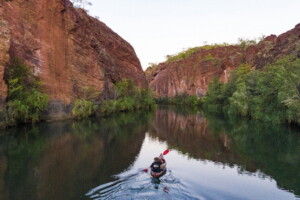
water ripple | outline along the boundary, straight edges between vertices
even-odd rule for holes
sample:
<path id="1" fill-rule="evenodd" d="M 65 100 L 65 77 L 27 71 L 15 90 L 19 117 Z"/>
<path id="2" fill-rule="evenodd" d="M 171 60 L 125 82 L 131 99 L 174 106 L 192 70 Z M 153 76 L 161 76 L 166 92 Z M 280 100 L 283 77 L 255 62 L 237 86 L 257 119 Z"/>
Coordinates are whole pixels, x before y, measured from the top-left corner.
<path id="1" fill-rule="evenodd" d="M 160 178 L 160 180 L 155 179 L 151 178 L 149 174 L 143 172 L 139 172 L 134 174 L 130 174 L 125 176 L 118 176 L 117 180 L 107 183 L 101 185 L 90 190 L 86 195 L 86 199 L 99 200 L 106 200 L 116 199 L 129 200 L 133 199 L 138 200 L 165 199 L 167 200 L 172 199 L 187 199 L 191 200 L 196 199 L 202 199 L 191 196 L 191 192 L 189 191 L 187 186 L 181 181 L 173 176 L 172 172 L 169 170 L 166 175 Z"/>

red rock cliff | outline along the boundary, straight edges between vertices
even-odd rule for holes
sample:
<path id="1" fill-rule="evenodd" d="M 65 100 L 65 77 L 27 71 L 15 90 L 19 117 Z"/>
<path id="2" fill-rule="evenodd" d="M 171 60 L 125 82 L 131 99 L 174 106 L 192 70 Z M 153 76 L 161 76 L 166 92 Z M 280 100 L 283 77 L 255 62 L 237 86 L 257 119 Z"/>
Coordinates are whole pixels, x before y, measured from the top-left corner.
<path id="1" fill-rule="evenodd" d="M 295 28 L 279 36 L 272 35 L 267 37 L 256 45 L 247 46 L 239 45 L 215 45 L 215 46 L 199 48 L 188 56 L 184 58 L 173 61 L 162 63 L 155 67 L 148 68 L 146 71 L 147 78 L 151 89 L 155 91 L 157 97 L 171 97 L 186 93 L 192 95 L 196 95 L 200 97 L 206 94 L 208 84 L 214 77 L 218 77 L 223 82 L 227 82 L 230 72 L 241 64 L 245 63 L 250 65 L 255 68 L 260 68 L 267 64 L 271 63 L 287 55 L 293 54 L 300 57 L 300 23 Z"/>
<path id="2" fill-rule="evenodd" d="M 61 110 L 56 106 L 68 105 L 81 95 L 82 88 L 87 87 L 92 87 L 96 91 L 101 92 L 103 98 L 109 98 L 109 91 L 113 83 L 124 78 L 132 79 L 139 87 L 146 87 L 147 83 L 139 61 L 132 46 L 103 23 L 94 18 L 87 15 L 85 11 L 73 7 L 69 0 L 1 0 L 0 5 L 0 102 L 2 106 L 6 96 L 7 88 L 4 79 L 5 77 L 4 72 L 8 65 L 9 60 L 17 58 L 33 69 L 35 74 L 39 76 L 44 85 L 45 92 L 50 96 L 51 102 L 56 102 L 54 109 Z"/>

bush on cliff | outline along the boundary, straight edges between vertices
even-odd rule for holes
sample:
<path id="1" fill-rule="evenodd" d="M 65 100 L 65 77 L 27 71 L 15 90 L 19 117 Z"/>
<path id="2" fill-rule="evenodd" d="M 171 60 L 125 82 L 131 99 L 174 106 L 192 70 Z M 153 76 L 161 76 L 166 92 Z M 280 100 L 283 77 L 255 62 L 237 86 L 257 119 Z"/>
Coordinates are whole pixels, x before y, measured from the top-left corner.
<path id="1" fill-rule="evenodd" d="M 196 47 L 185 49 L 182 51 L 176 54 L 171 55 L 167 55 L 166 57 L 166 61 L 164 62 L 172 62 L 187 58 L 196 52 L 200 50 L 207 50 L 216 49 L 214 48 L 229 46 L 229 44 L 225 43 L 220 44 L 214 43 L 216 44 L 209 44 L 211 45 L 206 44 L 202 46 Z M 214 59 L 216 58 L 210 57 L 206 57 L 210 60 Z"/>
<path id="2" fill-rule="evenodd" d="M 194 53 L 194 52 L 198 51 L 201 47 L 195 47 L 191 48 L 186 49 L 188 50 L 183 50 L 183 51 L 173 55 L 167 55 L 166 58 L 166 62 L 171 62 L 183 59 L 188 57 Z"/>
<path id="3" fill-rule="evenodd" d="M 150 91 L 147 89 L 140 89 L 134 85 L 133 81 L 131 80 L 125 79 L 121 81 L 116 83 L 114 88 L 115 94 L 115 99 L 103 101 L 101 107 L 101 112 L 106 114 L 114 112 L 124 111 L 128 111 L 146 108 L 150 108 L 154 106 L 155 102 Z"/>
<path id="4" fill-rule="evenodd" d="M 77 118 L 85 118 L 90 116 L 97 110 L 98 106 L 92 101 L 84 99 L 76 99 L 74 103 L 74 106 L 72 110 L 72 114 Z"/>
<path id="5" fill-rule="evenodd" d="M 202 98 L 201 101 L 205 109 L 210 111 L 213 112 L 217 112 L 221 111 L 225 103 L 223 102 L 227 99 L 224 96 L 224 92 L 225 88 L 223 84 L 219 81 L 220 80 L 216 78 L 212 80 L 212 81 L 208 86 L 207 92 L 205 97 Z"/>
<path id="6" fill-rule="evenodd" d="M 220 112 L 225 112 L 231 115 L 237 115 L 267 121 L 271 121 L 276 123 L 280 123 L 286 121 L 300 124 L 300 82 L 298 77 L 300 76 L 300 60 L 292 56 L 288 56 L 270 65 L 265 66 L 262 70 L 252 70 L 250 66 L 242 65 L 233 72 L 228 83 L 224 84 L 214 81 L 209 85 L 207 95 L 202 99 L 203 107 L 209 111 Z"/>
<path id="7" fill-rule="evenodd" d="M 40 120 L 41 114 L 43 111 L 47 109 L 48 103 L 48 96 L 42 92 L 41 87 L 41 83 L 38 79 L 27 66 L 23 64 L 17 59 L 9 67 L 8 77 L 7 84 L 8 82 L 7 114 L 9 123 L 26 123 L 30 122 L 34 123 Z"/>
<path id="8" fill-rule="evenodd" d="M 114 87 L 112 91 L 114 98 L 110 100 L 106 100 L 102 101 L 99 106 L 96 100 L 100 98 L 100 93 L 95 91 L 91 88 L 83 88 L 82 94 L 82 98 L 75 100 L 74 105 L 72 110 L 72 114 L 77 118 L 85 118 L 97 113 L 101 115 L 109 114 L 115 112 L 130 111 L 139 109 L 150 108 L 154 106 L 154 100 L 151 93 L 148 89 L 141 89 L 135 86 L 133 81 L 125 79 L 116 83 L 115 83 Z"/>
<path id="9" fill-rule="evenodd" d="M 97 91 L 96 91 L 94 87 L 87 86 L 85 87 L 80 88 L 79 93 L 80 98 L 76 99 L 74 102 L 72 110 L 72 113 L 75 118 L 79 119 L 88 117 L 94 114 L 96 114 L 95 113 L 99 106 L 95 103 L 100 99 L 100 96 L 101 92 Z"/>

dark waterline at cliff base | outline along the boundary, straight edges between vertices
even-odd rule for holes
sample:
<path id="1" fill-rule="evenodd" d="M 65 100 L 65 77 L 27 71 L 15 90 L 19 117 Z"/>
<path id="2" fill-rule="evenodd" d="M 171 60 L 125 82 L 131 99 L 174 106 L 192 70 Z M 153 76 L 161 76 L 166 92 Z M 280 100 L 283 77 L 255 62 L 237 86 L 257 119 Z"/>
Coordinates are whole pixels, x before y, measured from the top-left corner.
<path id="1" fill-rule="evenodd" d="M 15 200 L 24 199 L 38 200 L 98 199 L 273 199 L 299 199 L 300 191 L 300 158 L 300 138 L 296 130 L 290 130 L 280 126 L 262 124 L 255 121 L 227 120 L 210 116 L 206 118 L 196 111 L 190 112 L 169 108 L 159 108 L 152 112 L 123 113 L 100 119 L 90 119 L 76 122 L 72 121 L 49 123 L 44 123 L 32 128 L 26 127 L 12 128 L 1 134 L 0 139 L 0 200 Z M 165 156 L 168 170 L 166 175 L 162 177 L 160 182 L 151 179 L 149 174 L 142 172 L 142 169 L 148 167 L 153 158 L 168 148 L 172 151 Z"/>

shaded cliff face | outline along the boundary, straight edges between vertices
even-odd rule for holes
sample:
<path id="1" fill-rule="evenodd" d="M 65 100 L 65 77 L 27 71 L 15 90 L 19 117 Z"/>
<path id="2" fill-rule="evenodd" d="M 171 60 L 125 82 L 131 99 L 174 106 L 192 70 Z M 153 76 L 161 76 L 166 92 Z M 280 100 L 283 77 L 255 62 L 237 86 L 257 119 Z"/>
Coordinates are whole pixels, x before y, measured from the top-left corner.
<path id="1" fill-rule="evenodd" d="M 45 91 L 49 96 L 52 102 L 60 102 L 63 104 L 70 104 L 75 99 L 81 96 L 83 88 L 87 87 L 91 87 L 96 91 L 101 93 L 103 98 L 109 98 L 109 92 L 113 83 L 124 78 L 132 79 L 139 87 L 146 87 L 147 83 L 139 61 L 131 45 L 114 32 L 104 24 L 96 19 L 87 15 L 85 11 L 73 7 L 69 0 L 13 0 L 9 1 L 0 1 L 0 86 L 2 105 L 6 95 L 7 89 L 4 72 L 7 68 L 8 61 L 17 58 L 33 69 L 34 73 L 41 79 Z"/>
<path id="2" fill-rule="evenodd" d="M 248 64 L 255 68 L 262 68 L 264 65 L 269 64 L 287 55 L 293 54 L 300 57 L 300 23 L 295 28 L 279 36 L 272 35 L 267 37 L 256 45 L 245 46 L 243 45 L 231 45 L 227 46 L 217 45 L 215 46 L 199 48 L 188 56 L 184 58 L 159 64 L 157 67 L 151 67 L 146 70 L 146 75 L 151 89 L 154 90 L 157 97 L 175 97 L 173 96 L 186 93 L 190 95 L 195 95 L 200 97 L 206 94 L 208 85 L 213 78 L 218 77 L 223 82 L 227 82 L 231 71 L 235 69 L 242 64 Z"/>

